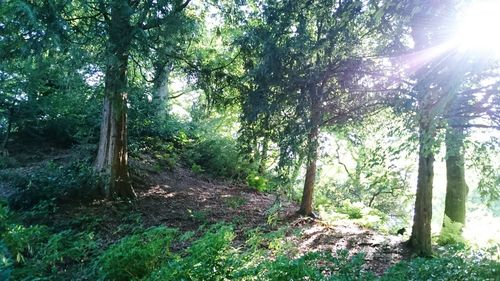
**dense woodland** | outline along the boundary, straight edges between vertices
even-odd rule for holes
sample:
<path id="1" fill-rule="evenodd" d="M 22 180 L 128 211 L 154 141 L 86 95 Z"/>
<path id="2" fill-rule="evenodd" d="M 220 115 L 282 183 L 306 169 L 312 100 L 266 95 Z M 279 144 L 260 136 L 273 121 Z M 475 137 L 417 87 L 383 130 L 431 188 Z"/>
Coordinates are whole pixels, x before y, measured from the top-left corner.
<path id="1" fill-rule="evenodd" d="M 489 0 L 93 0 L 0 0 L 0 280 L 500 280 L 500 38 L 500 2 Z"/>

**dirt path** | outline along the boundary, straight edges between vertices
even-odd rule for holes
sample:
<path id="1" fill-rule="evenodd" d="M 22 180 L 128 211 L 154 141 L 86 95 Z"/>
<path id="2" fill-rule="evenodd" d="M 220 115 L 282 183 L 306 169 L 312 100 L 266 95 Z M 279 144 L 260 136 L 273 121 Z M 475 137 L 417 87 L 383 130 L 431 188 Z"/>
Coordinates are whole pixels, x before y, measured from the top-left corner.
<path id="1" fill-rule="evenodd" d="M 147 225 L 157 225 L 162 224 L 187 230 L 195 230 L 200 224 L 209 223 L 214 223 L 223 221 L 234 224 L 238 233 L 244 232 L 244 230 L 261 226 L 268 227 L 269 210 L 276 207 L 276 195 L 259 193 L 243 185 L 229 185 L 204 178 L 182 169 L 177 169 L 170 172 L 166 171 L 147 177 L 151 180 L 139 194 L 138 209 Z M 281 199 L 277 215 L 279 222 L 277 227 L 289 227 L 293 229 L 300 229 L 301 235 L 296 236 L 291 233 L 286 239 L 293 242 L 298 248 L 300 253 L 308 251 L 330 251 L 334 253 L 342 249 L 348 250 L 351 256 L 361 252 L 365 253 L 366 269 L 381 275 L 387 268 L 410 255 L 400 236 L 384 235 L 348 222 L 341 225 L 331 226 L 319 220 L 298 217 L 295 212 L 299 207 L 295 204 Z"/>

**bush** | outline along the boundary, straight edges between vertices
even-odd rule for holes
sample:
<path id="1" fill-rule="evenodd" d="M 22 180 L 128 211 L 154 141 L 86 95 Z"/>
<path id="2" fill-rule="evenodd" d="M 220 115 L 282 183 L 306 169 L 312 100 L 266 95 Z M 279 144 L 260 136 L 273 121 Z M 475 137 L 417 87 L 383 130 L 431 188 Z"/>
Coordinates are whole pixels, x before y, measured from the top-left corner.
<path id="1" fill-rule="evenodd" d="M 96 248 L 96 244 L 92 233 L 75 233 L 71 231 L 62 231 L 48 236 L 45 242 L 38 245 L 32 257 L 25 259 L 22 263 L 15 267 L 12 276 L 14 280 L 33 280 L 38 278 L 44 280 L 50 277 L 56 276 L 64 272 L 68 272 L 67 266 L 73 264 L 84 263 L 88 261 Z"/>
<path id="2" fill-rule="evenodd" d="M 27 257 L 29 258 L 34 257 L 37 252 L 49 238 L 50 233 L 47 227 L 38 225 L 27 227 L 17 224 L 11 224 L 5 231 L 2 236 L 2 239 L 17 263 L 23 263 Z"/>
<path id="3" fill-rule="evenodd" d="M 17 167 L 18 166 L 18 162 L 13 158 L 5 156 L 2 156 L 0 153 L 0 169 L 4 169 Z"/>
<path id="4" fill-rule="evenodd" d="M 108 280 L 124 280 L 139 279 L 148 275 L 154 270 L 160 267 L 166 260 L 170 253 L 170 245 L 177 233 L 177 230 L 163 227 L 154 227 L 143 232 L 126 237 L 116 244 L 112 246 L 102 254 L 98 261 L 99 273 L 102 278 Z"/>
<path id="5" fill-rule="evenodd" d="M 93 233 L 75 233 L 71 231 L 64 231 L 54 234 L 51 233 L 48 227 L 41 225 L 36 225 L 27 227 L 13 222 L 9 213 L 3 205 L 0 212 L 0 217 L 4 220 L 0 232 L 0 276 L 12 276 L 12 280 L 31 280 L 39 278 L 44 278 L 54 275 L 62 270 L 68 264 L 85 262 L 87 257 L 96 249 Z"/>
<path id="6" fill-rule="evenodd" d="M 336 210 L 340 213 L 347 214 L 349 219 L 359 219 L 363 217 L 363 213 L 362 213 L 364 205 L 360 204 L 353 204 L 348 201 L 346 201 Z"/>
<path id="7" fill-rule="evenodd" d="M 100 195 L 100 190 L 104 183 L 103 178 L 98 175 L 86 161 L 76 161 L 68 165 L 60 165 L 49 161 L 46 165 L 36 169 L 26 176 L 16 175 L 18 176 L 11 176 L 11 182 L 19 191 L 9 197 L 9 204 L 14 208 L 29 208 L 43 201 L 49 201 L 54 199 L 58 202 L 62 202 L 82 200 L 89 200 L 95 198 Z M 4 177 L 9 177 L 9 175 L 4 175 Z"/>
<path id="8" fill-rule="evenodd" d="M 0 280 L 10 280 L 10 278 L 13 268 L 13 263 L 12 258 L 5 244 L 0 240 Z"/>
<path id="9" fill-rule="evenodd" d="M 178 257 L 168 262 L 167 265 L 152 274 L 148 280 L 225 280 L 228 276 L 232 268 L 227 263 L 231 255 L 231 243 L 235 236 L 231 227 L 223 225 L 215 225 L 204 236 L 193 243 L 186 251 L 186 256 L 182 258 Z"/>
<path id="10" fill-rule="evenodd" d="M 255 188 L 257 191 L 262 192 L 268 190 L 268 185 L 267 187 L 268 180 L 265 178 L 261 176 L 257 175 L 253 173 L 250 173 L 247 178 L 247 184 L 251 187 Z"/>
<path id="11" fill-rule="evenodd" d="M 462 236 L 462 232 L 463 224 L 462 224 L 458 222 L 453 222 L 449 217 L 445 215 L 444 218 L 444 224 L 440 234 L 439 235 L 436 242 L 440 245 L 461 244 L 465 244 L 466 242 L 464 238 Z"/>
<path id="12" fill-rule="evenodd" d="M 437 258 L 416 258 L 409 261 L 403 261 L 392 267 L 388 271 L 381 279 L 383 281 L 416 280 L 434 280 L 438 281 L 443 280 L 468 280 L 472 281 L 487 280 L 498 280 L 500 269 L 500 264 L 496 261 L 492 260 L 485 252 L 477 252 L 455 247 L 445 247 Z"/>
<path id="13" fill-rule="evenodd" d="M 248 166 L 242 159 L 239 154 L 236 142 L 233 139 L 219 137 L 217 138 L 204 140 L 194 144 L 192 147 L 185 152 L 184 157 L 188 165 L 192 167 L 194 163 L 213 176 L 218 177 L 236 179 L 244 179 L 248 172 Z"/>
<path id="14" fill-rule="evenodd" d="M 342 280 L 348 281 L 355 280 L 362 280 L 364 281 L 375 280 L 374 274 L 366 271 L 362 268 L 364 264 L 364 255 L 357 255 L 349 259 L 348 251 L 337 251 L 336 255 L 326 252 L 309 252 L 298 258 L 290 258 L 284 255 L 279 256 L 273 260 L 266 259 L 255 267 L 242 271 L 237 274 L 239 280 L 267 280 L 271 281 L 278 280 Z"/>

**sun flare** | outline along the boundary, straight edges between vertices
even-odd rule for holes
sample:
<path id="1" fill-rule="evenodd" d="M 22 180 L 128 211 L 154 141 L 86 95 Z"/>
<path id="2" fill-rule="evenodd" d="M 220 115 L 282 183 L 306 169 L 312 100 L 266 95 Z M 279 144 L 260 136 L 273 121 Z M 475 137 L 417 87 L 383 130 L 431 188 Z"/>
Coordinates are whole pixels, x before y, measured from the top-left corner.
<path id="1" fill-rule="evenodd" d="M 477 1 L 473 1 L 465 7 L 459 18 L 459 22 L 456 30 L 455 39 L 460 49 L 464 51 L 469 51 L 480 52 L 500 58 L 500 35 L 499 31 L 500 25 L 500 1 L 496 0 L 479 0 Z"/>

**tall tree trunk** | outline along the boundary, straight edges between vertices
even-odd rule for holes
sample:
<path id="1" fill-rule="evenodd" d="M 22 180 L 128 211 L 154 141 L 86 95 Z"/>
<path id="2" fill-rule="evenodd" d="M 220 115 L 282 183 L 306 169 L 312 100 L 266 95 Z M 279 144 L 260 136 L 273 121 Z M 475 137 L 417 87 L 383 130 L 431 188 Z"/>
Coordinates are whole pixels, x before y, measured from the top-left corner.
<path id="1" fill-rule="evenodd" d="M 112 125 L 111 116 L 111 103 L 108 96 L 108 90 L 105 90 L 105 94 L 103 103 L 103 107 L 101 115 L 101 122 L 99 143 L 97 156 L 94 163 L 94 167 L 96 171 L 108 173 L 110 169 L 111 165 L 111 152 L 110 147 L 114 147 L 111 143 L 111 123 Z M 106 196 L 108 195 L 105 189 Z M 106 75 L 107 78 L 107 72 Z"/>
<path id="2" fill-rule="evenodd" d="M 419 122 L 419 159 L 418 176 L 416 196 L 414 218 L 411 237 L 410 238 L 410 244 L 418 255 L 423 256 L 430 256 L 432 253 L 431 230 L 432 210 L 432 198 L 433 180 L 434 174 L 433 170 L 434 160 L 434 155 L 432 149 L 434 138 L 433 130 L 429 122 Z"/>
<path id="3" fill-rule="evenodd" d="M 154 83 L 153 98 L 154 104 L 157 111 L 157 115 L 160 119 L 164 119 L 167 115 L 167 105 L 169 94 L 169 82 L 170 74 L 172 67 L 170 63 L 161 63 L 156 66 L 156 78 Z"/>
<path id="4" fill-rule="evenodd" d="M 266 114 L 266 116 L 264 122 L 264 136 L 262 140 L 262 146 L 260 154 L 259 165 L 258 170 L 261 174 L 265 172 L 268 158 L 269 138 L 270 138 L 269 133 L 269 114 Z"/>
<path id="5" fill-rule="evenodd" d="M 11 107 L 8 111 L 7 120 L 7 127 L 5 133 L 5 135 L 2 141 L 0 148 L 0 155 L 5 156 L 9 155 L 8 154 L 7 147 L 6 149 L 7 145 L 9 139 L 12 125 L 13 110 Z"/>
<path id="6" fill-rule="evenodd" d="M 116 196 L 130 198 L 135 198 L 136 196 L 131 184 L 128 171 L 127 138 L 127 73 L 129 54 L 129 48 L 131 43 L 132 33 L 132 29 L 130 25 L 130 8 L 127 1 L 116 0 L 111 5 L 111 18 L 108 23 L 108 48 L 107 52 L 108 58 L 105 75 L 105 97 L 103 109 L 103 117 L 101 123 L 101 132 L 99 146 L 95 166 L 97 170 L 109 173 L 110 176 L 108 185 L 104 192 L 106 196 L 112 197 Z"/>
<path id="7" fill-rule="evenodd" d="M 259 164 L 258 170 L 261 174 L 265 172 L 266 168 L 266 165 L 268 157 L 268 153 L 269 137 L 266 135 L 265 135 L 262 141 L 262 147 L 260 155 Z"/>
<path id="8" fill-rule="evenodd" d="M 445 215 L 449 217 L 454 222 L 465 224 L 466 210 L 466 202 L 468 191 L 468 187 L 465 180 L 464 155 L 463 143 L 465 136 L 464 128 L 456 127 L 455 128 L 456 122 L 450 121 L 447 128 L 445 141 L 446 145 L 446 159 L 447 181 L 445 205 Z"/>
<path id="9" fill-rule="evenodd" d="M 314 92 L 311 98 L 311 126 L 308 138 L 307 164 L 305 181 L 304 186 L 302 199 L 300 208 L 299 213 L 306 216 L 314 216 L 312 208 L 314 187 L 315 183 L 317 168 L 316 166 L 318 158 L 319 139 L 318 141 L 319 133 L 319 128 L 321 120 L 321 113 L 320 102 L 319 97 L 317 92 Z"/>
<path id="10" fill-rule="evenodd" d="M 290 183 L 295 183 L 299 175 L 301 169 L 304 162 L 304 153 L 300 152 L 298 156 L 298 159 L 293 166 L 292 171 L 290 177 Z"/>

